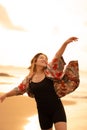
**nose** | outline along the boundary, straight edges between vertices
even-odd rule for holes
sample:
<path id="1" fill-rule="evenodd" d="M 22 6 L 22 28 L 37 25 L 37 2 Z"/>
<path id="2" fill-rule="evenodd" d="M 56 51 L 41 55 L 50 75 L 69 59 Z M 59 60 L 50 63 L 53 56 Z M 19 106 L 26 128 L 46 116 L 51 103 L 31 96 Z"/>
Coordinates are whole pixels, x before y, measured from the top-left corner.
<path id="1" fill-rule="evenodd" d="M 47 64 L 47 60 L 46 59 L 42 60 Z"/>

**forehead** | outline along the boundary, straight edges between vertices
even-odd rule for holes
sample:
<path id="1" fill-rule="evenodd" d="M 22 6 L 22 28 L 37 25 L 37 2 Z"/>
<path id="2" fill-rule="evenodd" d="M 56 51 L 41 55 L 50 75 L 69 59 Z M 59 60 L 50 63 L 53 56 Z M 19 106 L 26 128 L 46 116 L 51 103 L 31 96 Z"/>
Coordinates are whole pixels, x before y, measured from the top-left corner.
<path id="1" fill-rule="evenodd" d="M 41 54 L 41 56 L 40 54 L 38 58 L 42 58 L 47 59 L 47 56 L 43 54 Z"/>

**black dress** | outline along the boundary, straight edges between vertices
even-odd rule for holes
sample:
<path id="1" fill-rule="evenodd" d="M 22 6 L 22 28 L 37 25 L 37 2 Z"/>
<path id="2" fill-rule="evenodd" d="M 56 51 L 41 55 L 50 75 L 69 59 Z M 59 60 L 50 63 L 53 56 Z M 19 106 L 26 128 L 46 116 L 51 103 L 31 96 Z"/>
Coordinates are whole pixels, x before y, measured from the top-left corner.
<path id="1" fill-rule="evenodd" d="M 46 77 L 40 82 L 36 83 L 31 81 L 29 85 L 30 88 L 35 97 L 36 103 L 37 103 L 37 107 L 39 119 L 40 125 L 42 130 L 43 129 L 45 130 L 51 128 L 53 124 L 54 123 L 59 122 L 63 121 L 61 122 L 66 122 L 66 117 L 64 108 L 60 99 L 61 98 L 57 98 L 59 97 L 57 96 L 53 86 L 53 80 L 49 79 L 51 78 Z"/>

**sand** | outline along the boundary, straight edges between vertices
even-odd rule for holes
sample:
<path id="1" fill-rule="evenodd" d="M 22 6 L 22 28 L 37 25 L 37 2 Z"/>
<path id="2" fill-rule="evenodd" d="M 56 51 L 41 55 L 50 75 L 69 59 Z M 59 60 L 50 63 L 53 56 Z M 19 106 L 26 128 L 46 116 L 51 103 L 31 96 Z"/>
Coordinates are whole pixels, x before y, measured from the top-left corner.
<path id="1" fill-rule="evenodd" d="M 15 97 L 10 97 L 6 99 L 3 103 L 0 103 L 0 130 L 40 130 L 38 121 L 38 117 L 36 116 L 36 118 L 29 121 L 29 117 L 34 116 L 32 115 L 37 115 L 37 111 L 36 106 L 34 99 L 30 98 L 26 96 L 13 96 Z M 70 130 L 87 130 L 87 99 L 85 98 L 80 98 L 82 97 L 77 98 L 76 95 L 72 96 L 69 95 L 63 98 L 62 97 L 62 101 L 64 105 L 67 117 L 67 129 Z M 29 126 L 32 125 L 31 127 Z"/>

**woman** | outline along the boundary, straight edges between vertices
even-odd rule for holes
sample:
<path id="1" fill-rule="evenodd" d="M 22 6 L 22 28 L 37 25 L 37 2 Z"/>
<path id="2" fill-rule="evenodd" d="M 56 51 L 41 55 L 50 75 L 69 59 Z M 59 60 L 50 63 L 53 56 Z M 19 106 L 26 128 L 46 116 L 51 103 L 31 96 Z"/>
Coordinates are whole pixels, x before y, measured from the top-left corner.
<path id="1" fill-rule="evenodd" d="M 26 92 L 29 94 L 27 95 L 34 97 L 37 105 L 38 115 L 41 129 L 44 130 L 52 130 L 53 125 L 54 123 L 55 130 L 66 130 L 67 128 L 66 121 L 67 123 L 65 111 L 60 98 L 58 98 L 58 96 L 55 91 L 54 87 L 54 83 L 53 78 L 60 80 L 63 75 L 63 71 L 65 63 L 63 59 L 62 55 L 65 49 L 68 44 L 74 41 L 76 41 L 79 39 L 76 37 L 70 37 L 69 39 L 64 42 L 64 43 L 58 51 L 50 64 L 48 64 L 48 59 L 46 55 L 42 53 L 39 53 L 35 55 L 31 61 L 31 64 L 29 68 L 29 75 L 25 77 L 25 78 L 20 85 L 9 92 L 6 93 L 0 97 L 1 102 L 2 102 L 8 97 L 22 94 Z M 51 71 L 50 67 L 52 67 L 52 70 L 54 71 Z M 54 63 L 59 63 L 58 65 Z M 56 70 L 57 68 L 57 72 Z"/>

